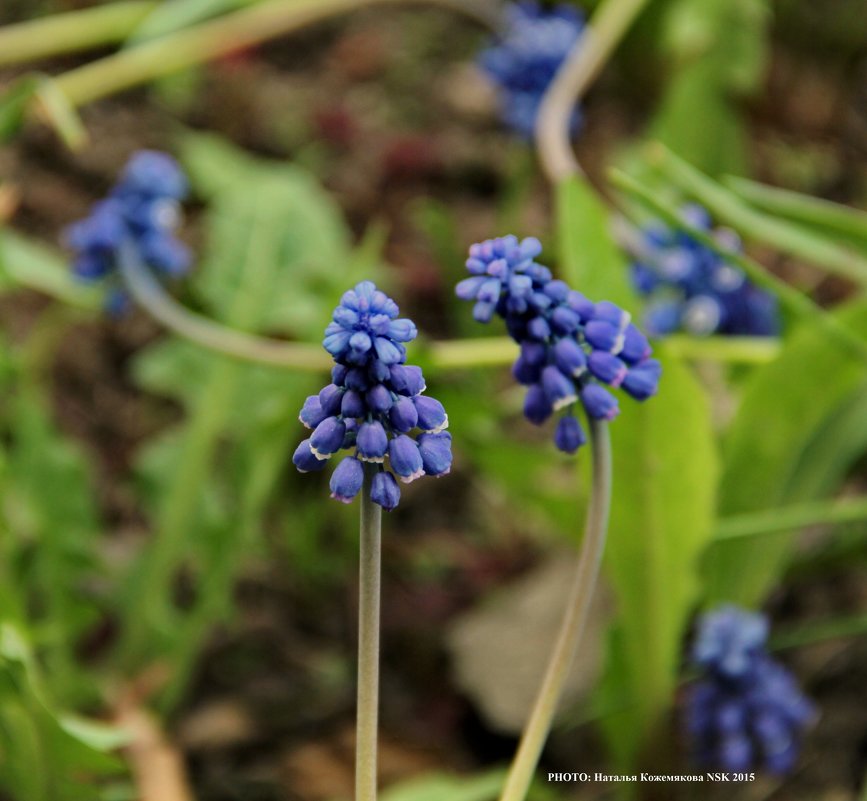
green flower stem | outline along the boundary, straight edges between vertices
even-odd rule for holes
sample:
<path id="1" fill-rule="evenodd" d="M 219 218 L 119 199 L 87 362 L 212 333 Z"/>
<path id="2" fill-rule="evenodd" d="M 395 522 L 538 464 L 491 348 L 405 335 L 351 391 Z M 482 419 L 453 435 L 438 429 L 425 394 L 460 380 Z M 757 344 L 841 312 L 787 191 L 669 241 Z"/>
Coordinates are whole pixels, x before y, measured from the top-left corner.
<path id="1" fill-rule="evenodd" d="M 761 210 L 807 225 L 822 228 L 841 236 L 862 242 L 867 248 L 867 213 L 844 205 L 797 192 L 771 186 L 734 176 L 725 176 L 722 181 L 724 185 L 742 199 Z"/>
<path id="2" fill-rule="evenodd" d="M 543 97 L 536 122 L 536 146 L 542 167 L 551 182 L 555 184 L 574 174 L 580 174 L 581 170 L 571 146 L 569 120 L 574 107 L 593 81 L 631 24 L 650 0 L 603 0 Z"/>
<path id="3" fill-rule="evenodd" d="M 464 15 L 476 22 L 490 27 L 496 25 L 497 18 L 491 5 L 455 0 L 266 0 L 229 14 L 133 47 L 70 71 L 57 78 L 57 84 L 72 106 L 79 106 L 187 68 L 288 33 L 309 24 L 357 9 L 388 4 L 406 6 L 418 3 L 439 6 Z"/>
<path id="4" fill-rule="evenodd" d="M 710 361 L 723 363 L 766 364 L 775 360 L 779 355 L 782 347 L 780 340 L 774 337 L 726 336 L 707 337 L 703 338 L 684 335 L 672 335 L 665 338 L 664 343 L 665 352 L 683 359 L 698 361 Z"/>
<path id="5" fill-rule="evenodd" d="M 380 610 L 381 578 L 381 507 L 371 501 L 371 485 L 377 469 L 375 465 L 365 465 L 364 483 L 361 495 L 360 534 L 358 671 L 355 801 L 374 801 L 377 797 L 377 766 Z"/>
<path id="6" fill-rule="evenodd" d="M 676 206 L 660 199 L 658 194 L 621 170 L 613 169 L 610 173 L 612 183 L 619 189 L 645 206 L 669 225 L 681 229 L 698 242 L 719 254 L 724 258 L 744 271 L 754 283 L 777 295 L 783 305 L 796 315 L 811 319 L 839 344 L 861 359 L 867 362 L 867 343 L 810 299 L 792 286 L 773 275 L 757 262 L 743 254 L 734 252 L 721 246 L 715 238 L 702 229 L 685 221 Z"/>
<path id="7" fill-rule="evenodd" d="M 715 540 L 727 540 L 774 534 L 813 525 L 829 524 L 836 525 L 867 520 L 867 497 L 814 502 L 794 505 L 752 513 L 731 516 L 720 520 L 716 527 Z"/>
<path id="8" fill-rule="evenodd" d="M 709 178 L 660 144 L 654 144 L 649 150 L 649 161 L 672 183 L 705 206 L 717 219 L 733 227 L 748 239 L 769 244 L 781 251 L 798 257 L 817 265 L 826 271 L 835 273 L 862 284 L 867 284 L 867 258 L 816 235 L 800 226 L 753 209 L 735 194 Z"/>
<path id="9" fill-rule="evenodd" d="M 132 298 L 156 320 L 179 335 L 207 348 L 242 360 L 315 372 L 325 372 L 332 362 L 321 347 L 303 343 L 294 343 L 265 338 L 227 327 L 200 315 L 195 314 L 176 302 L 163 288 L 147 267 L 143 265 L 132 248 L 127 248 L 120 260 L 120 273 Z"/>
<path id="10" fill-rule="evenodd" d="M 536 767 L 552 724 L 568 673 L 581 639 L 594 591 L 606 540 L 611 494 L 611 451 L 609 429 L 604 421 L 589 420 L 591 446 L 593 453 L 593 482 L 584 538 L 579 559 L 578 570 L 565 615 L 541 686 L 507 777 L 500 801 L 523 801 L 531 784 Z"/>
<path id="11" fill-rule="evenodd" d="M 128 292 L 140 307 L 169 330 L 186 339 L 210 350 L 245 361 L 300 371 L 322 373 L 329 369 L 331 361 L 319 346 L 266 338 L 228 327 L 187 309 L 172 298 L 144 264 L 131 253 L 126 253 L 120 264 L 120 272 Z M 692 338 L 684 336 L 673 336 L 666 339 L 666 348 L 684 358 L 731 363 L 760 364 L 772 361 L 779 353 L 779 343 L 771 338 L 725 337 Z M 508 337 L 453 340 L 427 343 L 426 362 L 433 370 L 475 369 L 481 367 L 498 367 L 512 365 L 517 355 L 517 345 Z"/>
<path id="12" fill-rule="evenodd" d="M 152 0 L 129 0 L 86 9 L 57 14 L 0 28 L 0 67 L 117 43 L 129 36 L 148 14 L 158 7 L 159 3 Z"/>

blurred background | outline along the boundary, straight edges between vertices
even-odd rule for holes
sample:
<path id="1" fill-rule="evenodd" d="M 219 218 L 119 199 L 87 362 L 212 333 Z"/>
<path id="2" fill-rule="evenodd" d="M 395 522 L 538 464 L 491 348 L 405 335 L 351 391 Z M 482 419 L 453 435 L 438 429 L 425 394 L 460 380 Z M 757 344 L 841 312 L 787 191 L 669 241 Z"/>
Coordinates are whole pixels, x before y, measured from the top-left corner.
<path id="1" fill-rule="evenodd" d="M 1 1 L 0 25 L 116 7 L 108 36 L 79 52 L 54 54 L 50 46 L 78 30 L 72 16 L 42 35 L 31 56 L 0 45 L 0 536 L 0 796 L 15 801 L 82 799 L 184 801 L 333 801 L 352 797 L 358 512 L 327 500 L 327 476 L 298 474 L 289 462 L 303 431 L 296 413 L 321 376 L 231 362 L 169 334 L 140 309 L 106 316 L 100 289 L 70 279 L 62 232 L 109 190 L 131 154 L 145 147 L 173 153 L 191 178 L 180 235 L 197 256 L 190 276 L 169 288 L 186 305 L 233 327 L 317 343 L 343 290 L 366 277 L 385 287 L 423 332 L 409 353 L 450 413 L 456 458 L 449 477 L 414 483 L 384 525 L 381 781 L 389 801 L 494 799 L 553 639 L 581 534 L 589 454 L 565 457 L 521 417 L 521 393 L 504 365 L 445 371 L 427 365 L 429 341 L 504 334 L 478 326 L 453 293 L 470 244 L 504 233 L 539 236 L 545 248 L 541 261 L 563 273 L 562 216 L 528 143 L 501 123 L 497 90 L 476 62 L 491 35 L 466 17 L 424 6 L 359 9 L 105 96 L 60 78 L 59 89 L 88 99 L 65 104 L 46 83 L 32 104 L 31 75 L 57 76 L 253 3 L 89 3 L 82 0 Z M 669 417 L 616 422 L 614 510 L 651 474 L 665 473 L 660 504 L 691 498 L 677 514 L 615 513 L 613 544 L 663 542 L 648 586 L 625 576 L 650 558 L 637 548 L 608 573 L 541 771 L 691 771 L 681 719 L 692 611 L 724 599 L 762 608 L 772 617 L 781 659 L 822 711 L 793 773 L 733 787 L 631 787 L 639 797 L 827 800 L 865 798 L 867 629 L 867 515 L 778 525 L 707 562 L 722 521 L 779 507 L 859 496 L 865 485 L 864 371 L 822 350 L 827 337 L 811 323 L 785 318 L 782 337 L 750 342 L 745 359 L 713 353 L 714 337 L 667 350 L 676 397 L 658 399 Z M 861 0 L 662 0 L 648 3 L 587 96 L 575 145 L 590 185 L 611 199 L 610 165 L 644 176 L 642 141 L 659 140 L 714 179 L 733 174 L 859 209 L 867 208 L 867 4 Z M 825 308 L 857 301 L 861 283 L 767 242 L 747 240 L 747 253 Z M 641 666 L 617 688 L 617 632 L 645 631 L 648 653 L 664 640 L 661 681 L 642 689 Z M 539 782 L 531 797 L 543 801 L 619 798 L 623 787 Z M 675 599 L 656 619 L 622 616 L 661 597 Z M 722 579 L 757 563 L 769 572 L 734 589 Z M 163 584 L 143 584 L 139 577 L 154 560 L 164 565 Z M 867 261 L 867 230 L 843 243 Z M 144 789 L 142 775 L 167 777 L 162 790 Z M 649 717 L 628 712 L 651 696 Z M 624 583 L 648 594 L 624 601 Z M 678 435 L 686 444 L 668 453 L 663 446 Z"/>

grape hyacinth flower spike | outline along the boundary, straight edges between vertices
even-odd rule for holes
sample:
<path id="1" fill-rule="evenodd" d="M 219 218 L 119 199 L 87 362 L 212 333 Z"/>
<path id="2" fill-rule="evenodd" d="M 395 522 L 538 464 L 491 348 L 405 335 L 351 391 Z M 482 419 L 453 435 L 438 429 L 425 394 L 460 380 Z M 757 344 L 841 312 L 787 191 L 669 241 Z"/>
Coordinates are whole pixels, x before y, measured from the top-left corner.
<path id="1" fill-rule="evenodd" d="M 466 265 L 470 275 L 456 286 L 457 297 L 474 303 L 473 318 L 487 324 L 495 315 L 503 319 L 508 332 L 521 349 L 512 371 L 516 380 L 527 387 L 523 414 L 538 426 L 555 414 L 561 415 L 553 438 L 558 449 L 573 454 L 589 439 L 592 456 L 592 487 L 576 577 L 567 602 L 565 614 L 541 685 L 504 784 L 500 801 L 523 801 L 529 789 L 571 665 L 580 644 L 604 550 L 611 499 L 611 451 L 608 424 L 619 412 L 618 400 L 609 389 L 619 388 L 636 400 L 644 401 L 657 392 L 662 365 L 652 357 L 648 339 L 632 324 L 628 313 L 609 301 L 593 302 L 561 280 L 554 279 L 550 269 L 536 261 L 542 249 L 538 239 L 507 236 L 472 245 Z M 575 414 L 577 407 L 582 406 L 588 419 L 589 438 Z"/>
<path id="2" fill-rule="evenodd" d="M 610 421 L 620 413 L 618 400 L 608 388 L 619 388 L 636 400 L 643 401 L 656 393 L 661 373 L 661 364 L 651 357 L 652 350 L 647 339 L 631 321 L 628 313 L 609 301 L 594 303 L 562 281 L 553 279 L 550 269 L 534 261 L 542 251 L 538 239 L 507 236 L 472 245 L 466 265 L 471 276 L 458 284 L 456 292 L 461 299 L 474 301 L 474 318 L 487 323 L 495 314 L 504 320 L 509 333 L 521 348 L 512 370 L 516 380 L 527 387 L 523 414 L 534 424 L 540 425 L 556 413 L 561 414 L 553 438 L 558 449 L 573 454 L 587 439 L 574 411 L 579 402 L 590 419 Z"/>
<path id="3" fill-rule="evenodd" d="M 479 65 L 500 90 L 502 116 L 505 123 L 525 139 L 532 138 L 541 99 L 565 59 L 582 32 L 584 25 L 583 17 L 575 7 L 563 4 L 547 9 L 535 2 L 520 2 L 508 6 L 504 32 L 497 43 L 486 50 L 479 56 Z M 570 120 L 570 128 L 573 134 L 579 129 L 581 118 L 580 110 L 576 107 Z"/>
<path id="4" fill-rule="evenodd" d="M 300 472 L 323 470 L 333 456 L 347 450 L 330 476 L 331 497 L 347 504 L 360 494 L 359 643 L 355 798 L 359 801 L 375 801 L 377 794 L 377 748 L 380 578 L 381 568 L 381 510 L 394 510 L 401 498 L 399 482 L 409 483 L 424 475 L 441 476 L 449 472 L 452 459 L 448 419 L 442 404 L 425 394 L 425 383 L 421 368 L 406 364 L 406 344 L 418 335 L 412 320 L 399 317 L 398 304 L 366 280 L 344 294 L 325 331 L 323 346 L 335 361 L 330 382 L 317 394 L 306 398 L 299 419 L 313 433 L 297 447 L 292 460 Z"/>
<path id="5" fill-rule="evenodd" d="M 633 283 L 639 293 L 649 300 L 645 315 L 645 327 L 652 336 L 664 336 L 680 330 L 698 336 L 712 335 L 771 336 L 778 334 L 780 325 L 777 300 L 772 294 L 752 284 L 744 273 L 715 252 L 684 233 L 654 222 L 640 232 L 632 269 Z M 706 210 L 696 205 L 687 205 L 681 212 L 689 222 L 713 235 L 721 245 L 735 253 L 743 248 L 735 231 L 723 228 L 713 230 L 711 220 Z"/>
<path id="6" fill-rule="evenodd" d="M 104 281 L 109 284 L 108 309 L 119 313 L 127 305 L 119 274 L 122 259 L 130 259 L 148 266 L 164 276 L 174 277 L 185 274 L 190 264 L 190 252 L 176 237 L 175 231 L 181 219 L 180 202 L 188 192 L 187 180 L 175 161 L 169 155 L 156 151 L 140 150 L 131 157 L 120 178 L 107 197 L 94 205 L 88 217 L 70 226 L 65 233 L 66 243 L 75 253 L 73 272 L 80 279 L 91 282 Z"/>
<path id="7" fill-rule="evenodd" d="M 764 616 L 728 605 L 705 614 L 700 621 L 691 659 L 703 676 L 692 689 L 687 701 L 687 729 L 696 759 L 702 764 L 734 772 L 746 771 L 762 765 L 773 774 L 785 774 L 791 770 L 797 757 L 803 732 L 816 718 L 815 708 L 799 689 L 792 675 L 767 654 L 768 621 Z"/>
<path id="8" fill-rule="evenodd" d="M 424 475 L 441 476 L 449 472 L 451 465 L 451 435 L 447 432 L 448 418 L 442 403 L 424 394 L 425 384 L 420 367 L 407 365 L 405 344 L 415 338 L 418 332 L 411 320 L 398 317 L 398 305 L 367 280 L 345 293 L 325 332 L 323 345 L 335 361 L 330 383 L 317 394 L 307 398 L 300 413 L 300 421 L 313 432 L 298 447 L 292 459 L 300 472 L 323 470 L 332 456 L 348 450 L 333 472 L 330 484 L 333 498 L 349 504 L 361 490 L 365 464 L 371 469 L 371 500 L 390 512 L 400 501 L 399 483 L 409 483 Z"/>

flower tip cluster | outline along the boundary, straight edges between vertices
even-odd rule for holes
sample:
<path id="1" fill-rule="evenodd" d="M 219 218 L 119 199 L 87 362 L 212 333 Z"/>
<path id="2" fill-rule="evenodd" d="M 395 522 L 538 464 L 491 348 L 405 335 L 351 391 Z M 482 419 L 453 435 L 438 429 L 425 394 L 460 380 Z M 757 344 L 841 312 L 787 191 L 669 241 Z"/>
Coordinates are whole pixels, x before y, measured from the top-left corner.
<path id="1" fill-rule="evenodd" d="M 642 246 L 632 265 L 632 278 L 637 291 L 649 300 L 644 319 L 646 330 L 653 336 L 664 336 L 679 330 L 698 336 L 715 334 L 730 335 L 772 336 L 779 332 L 779 319 L 776 297 L 751 283 L 743 272 L 712 250 L 681 231 L 673 230 L 655 221 L 644 229 Z M 719 244 L 735 254 L 743 248 L 735 231 L 723 228 L 714 229 L 708 212 L 700 206 L 692 204 L 684 207 L 680 213 L 686 222 L 714 236 Z"/>
<path id="2" fill-rule="evenodd" d="M 452 459 L 448 417 L 440 401 L 423 394 L 426 388 L 421 368 L 405 364 L 406 352 L 404 345 L 418 334 L 412 321 L 400 317 L 397 304 L 367 280 L 344 294 L 325 332 L 323 344 L 335 361 L 330 383 L 304 403 L 298 418 L 313 433 L 296 448 L 293 461 L 300 473 L 323 470 L 331 457 L 343 450 L 353 451 L 342 459 L 330 477 L 331 498 L 349 504 L 362 489 L 366 463 L 376 470 L 371 481 L 371 499 L 388 511 L 394 509 L 400 501 L 399 481 L 407 484 L 424 475 L 441 476 L 450 472 Z"/>
<path id="3" fill-rule="evenodd" d="M 692 654 L 693 662 L 704 673 L 689 697 L 687 723 L 698 761 L 734 772 L 747 770 L 761 762 L 771 773 L 784 774 L 792 768 L 797 757 L 802 733 L 815 720 L 816 712 L 812 704 L 801 692 L 791 674 L 767 654 L 768 623 L 764 616 L 731 606 L 725 606 L 705 615 L 700 623 Z"/>
<path id="4" fill-rule="evenodd" d="M 457 297 L 474 303 L 474 318 L 486 323 L 495 315 L 503 318 L 510 336 L 520 345 L 520 354 L 511 369 L 516 380 L 527 387 L 523 411 L 529 421 L 540 426 L 555 413 L 563 412 L 555 432 L 554 443 L 563 452 L 574 453 L 587 439 L 573 411 L 579 401 L 590 418 L 610 421 L 620 413 L 618 400 L 606 387 L 619 388 L 640 402 L 657 393 L 662 365 L 654 358 L 648 340 L 631 321 L 629 314 L 608 300 L 594 303 L 559 279 L 553 279 L 550 269 L 535 260 L 543 248 L 536 238 L 520 240 L 511 235 L 472 245 L 466 265 L 470 276 L 456 286 Z"/>
<path id="5" fill-rule="evenodd" d="M 479 58 L 479 64 L 500 90 L 503 121 L 518 134 L 528 139 L 532 137 L 541 99 L 565 59 L 583 31 L 584 21 L 579 11 L 573 6 L 562 4 L 547 9 L 536 2 L 521 2 L 508 5 L 504 30 L 496 44 L 482 52 Z M 579 129 L 581 118 L 580 111 L 575 108 L 570 123 L 573 134 Z"/>
<path id="6" fill-rule="evenodd" d="M 89 281 L 108 279 L 114 291 L 109 294 L 109 307 L 120 309 L 125 303 L 117 277 L 118 262 L 122 248 L 131 248 L 142 262 L 165 275 L 176 276 L 185 273 L 191 261 L 189 250 L 174 236 L 181 219 L 179 202 L 187 195 L 188 182 L 176 161 L 166 154 L 143 149 L 132 156 L 120 178 L 107 197 L 94 205 L 88 217 L 70 226 L 66 232 L 66 242 L 75 253 L 73 271 L 78 278 Z"/>

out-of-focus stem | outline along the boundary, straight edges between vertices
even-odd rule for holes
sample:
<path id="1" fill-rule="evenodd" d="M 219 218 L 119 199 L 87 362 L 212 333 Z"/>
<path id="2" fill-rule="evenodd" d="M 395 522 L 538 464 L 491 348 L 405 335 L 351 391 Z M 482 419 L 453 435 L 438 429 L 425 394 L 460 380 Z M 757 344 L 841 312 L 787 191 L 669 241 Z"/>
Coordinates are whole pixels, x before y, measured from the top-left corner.
<path id="1" fill-rule="evenodd" d="M 285 342 L 261 337 L 227 327 L 200 315 L 195 314 L 176 302 L 163 288 L 146 266 L 141 263 L 133 248 L 126 248 L 119 262 L 120 273 L 132 298 L 154 318 L 170 330 L 209 349 L 243 360 L 316 372 L 325 372 L 331 362 L 321 347 L 310 344 Z"/>
<path id="2" fill-rule="evenodd" d="M 57 14 L 0 28 L 0 67 L 117 43 L 129 36 L 144 18 L 160 4 L 151 0 L 129 0 L 86 9 Z"/>
<path id="3" fill-rule="evenodd" d="M 361 496 L 360 530 L 359 607 L 359 627 L 356 754 L 355 801 L 376 801 L 377 785 L 378 700 L 379 696 L 379 649 L 381 576 L 381 507 L 371 501 L 371 486 L 377 467 L 367 464 Z"/>
<path id="4" fill-rule="evenodd" d="M 536 147 L 544 171 L 552 183 L 558 183 L 568 176 L 582 173 L 570 143 L 570 116 L 575 105 L 586 91 L 630 25 L 650 0 L 604 0 L 595 13 L 543 97 L 536 122 Z"/>
<path id="5" fill-rule="evenodd" d="M 609 431 L 606 422 L 591 420 L 589 424 L 591 445 L 593 453 L 593 482 L 584 538 L 579 559 L 578 570 L 565 615 L 538 695 L 521 739 L 517 753 L 511 765 L 501 797 L 501 801 L 523 801 L 529 788 L 544 745 L 552 724 L 567 676 L 582 636 L 594 591 L 606 540 L 611 496 L 611 451 Z"/>
<path id="6" fill-rule="evenodd" d="M 57 78 L 57 84 L 73 106 L 80 106 L 92 101 L 173 73 L 183 69 L 291 32 L 309 24 L 347 12 L 373 6 L 386 5 L 406 6 L 419 4 L 439 6 L 466 16 L 475 22 L 489 27 L 496 26 L 498 18 L 493 5 L 455 0 L 267 0 L 243 9 L 120 52 L 68 72 Z"/>

